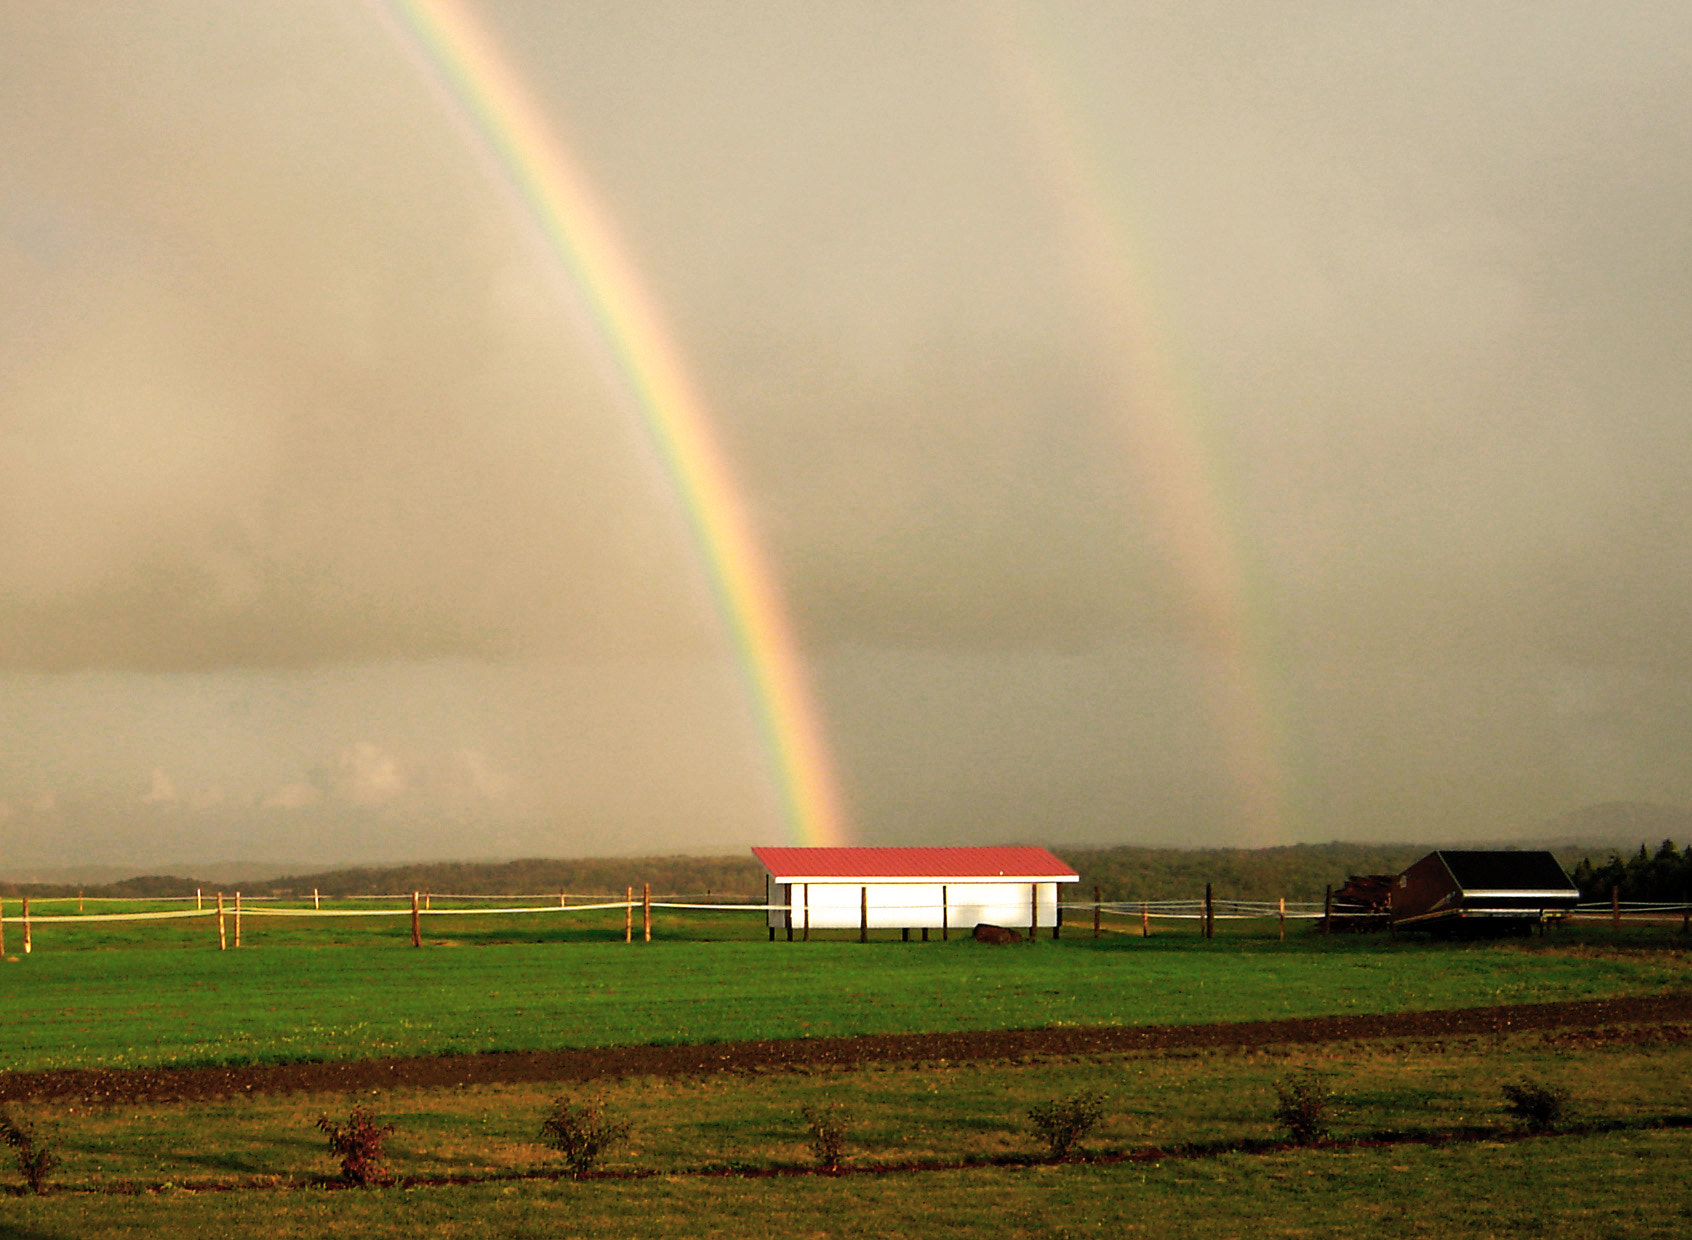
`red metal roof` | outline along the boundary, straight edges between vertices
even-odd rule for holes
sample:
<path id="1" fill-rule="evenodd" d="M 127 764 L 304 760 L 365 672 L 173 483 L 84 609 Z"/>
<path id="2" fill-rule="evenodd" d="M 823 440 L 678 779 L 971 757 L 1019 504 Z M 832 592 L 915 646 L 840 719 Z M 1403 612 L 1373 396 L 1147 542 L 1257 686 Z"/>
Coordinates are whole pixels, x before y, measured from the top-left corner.
<path id="1" fill-rule="evenodd" d="M 753 847 L 754 856 L 781 882 L 794 878 L 891 879 L 953 879 L 1011 877 L 1024 879 L 1077 880 L 1076 872 L 1044 848 L 1029 846 L 979 846 L 975 847 Z"/>

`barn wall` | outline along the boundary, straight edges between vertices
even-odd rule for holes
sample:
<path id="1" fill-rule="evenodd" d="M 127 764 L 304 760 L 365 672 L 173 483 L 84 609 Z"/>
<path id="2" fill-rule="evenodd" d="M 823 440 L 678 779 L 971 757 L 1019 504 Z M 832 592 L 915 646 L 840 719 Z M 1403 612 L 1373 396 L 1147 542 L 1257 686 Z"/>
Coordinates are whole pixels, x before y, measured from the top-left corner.
<path id="1" fill-rule="evenodd" d="M 868 887 L 868 924 L 873 928 L 939 928 L 943 925 L 941 906 L 943 886 L 948 909 L 946 925 L 967 930 L 981 921 L 1019 928 L 1030 925 L 1032 883 L 894 883 L 884 882 L 834 882 L 809 884 L 809 923 L 813 929 L 857 929 L 860 925 L 861 889 Z M 773 905 L 793 901 L 792 925 L 797 929 L 804 924 L 805 884 L 787 884 L 768 883 Z M 1039 923 L 1042 928 L 1051 928 L 1057 918 L 1058 882 L 1043 882 L 1039 885 Z M 767 923 L 778 929 L 787 924 L 785 911 L 772 907 Z"/>

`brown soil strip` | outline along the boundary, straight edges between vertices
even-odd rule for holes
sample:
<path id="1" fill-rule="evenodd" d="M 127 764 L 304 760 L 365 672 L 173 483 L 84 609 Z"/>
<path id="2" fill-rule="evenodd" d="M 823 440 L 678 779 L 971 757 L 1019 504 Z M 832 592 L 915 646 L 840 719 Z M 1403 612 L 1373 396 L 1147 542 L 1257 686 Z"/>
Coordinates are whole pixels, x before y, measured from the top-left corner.
<path id="1" fill-rule="evenodd" d="M 1417 1039 L 1692 1022 L 1692 993 L 1448 1010 L 1197 1025 L 1132 1026 L 873 1035 L 669 1046 L 639 1046 L 371 1059 L 336 1062 L 112 1070 L 78 1069 L 0 1073 L 0 1101 L 67 1098 L 100 1104 L 191 1101 L 241 1095 L 304 1092 L 365 1092 L 398 1087 L 448 1087 L 527 1082 L 571 1083 L 630 1076 L 684 1076 L 817 1066 L 846 1068 L 876 1063 L 1006 1060 L 1125 1052 L 1244 1048 L 1395 1038 Z"/>

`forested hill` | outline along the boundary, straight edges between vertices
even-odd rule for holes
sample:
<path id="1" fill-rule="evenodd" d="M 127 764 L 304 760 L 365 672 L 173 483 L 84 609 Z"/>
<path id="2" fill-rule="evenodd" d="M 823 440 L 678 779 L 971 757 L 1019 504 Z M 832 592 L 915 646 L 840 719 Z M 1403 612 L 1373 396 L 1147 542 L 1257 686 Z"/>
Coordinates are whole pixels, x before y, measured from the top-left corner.
<path id="1" fill-rule="evenodd" d="M 533 859 L 497 862 L 426 863 L 394 867 L 343 869 L 235 884 L 214 884 L 183 876 L 152 876 L 84 887 L 86 895 L 141 896 L 192 895 L 197 888 L 231 890 L 239 885 L 247 895 L 309 895 L 314 889 L 329 896 L 429 891 L 434 893 L 611 896 L 649 882 L 655 895 L 689 894 L 744 900 L 763 899 L 763 870 L 749 853 L 739 855 L 577 859 Z M 1351 874 L 1397 873 L 1439 844 L 1380 845 L 1331 843 L 1254 849 L 1178 849 L 1123 846 L 1108 848 L 1055 845 L 1052 850 L 1081 874 L 1074 898 L 1089 899 L 1096 885 L 1107 900 L 1200 898 L 1208 882 L 1219 899 L 1320 900 L 1327 885 L 1339 886 Z M 1581 845 L 1553 849 L 1568 870 L 1590 855 L 1601 862 L 1612 854 L 1609 847 Z M 75 886 L 0 883 L 0 895 L 75 894 Z"/>

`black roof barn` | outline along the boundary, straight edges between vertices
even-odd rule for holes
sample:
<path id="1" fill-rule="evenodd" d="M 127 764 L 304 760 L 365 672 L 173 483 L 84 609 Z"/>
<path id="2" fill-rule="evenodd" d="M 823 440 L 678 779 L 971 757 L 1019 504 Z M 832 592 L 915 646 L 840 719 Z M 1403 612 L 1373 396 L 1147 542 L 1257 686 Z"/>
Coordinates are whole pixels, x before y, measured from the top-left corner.
<path id="1" fill-rule="evenodd" d="M 1392 894 L 1392 919 L 1394 926 L 1452 927 L 1466 923 L 1496 929 L 1535 924 L 1564 915 L 1580 901 L 1579 891 L 1551 852 L 1539 850 L 1438 850 L 1419 860 L 1397 877 Z"/>

